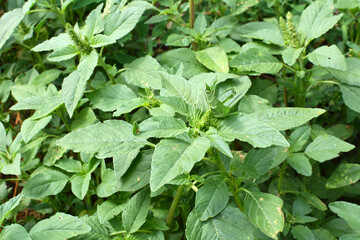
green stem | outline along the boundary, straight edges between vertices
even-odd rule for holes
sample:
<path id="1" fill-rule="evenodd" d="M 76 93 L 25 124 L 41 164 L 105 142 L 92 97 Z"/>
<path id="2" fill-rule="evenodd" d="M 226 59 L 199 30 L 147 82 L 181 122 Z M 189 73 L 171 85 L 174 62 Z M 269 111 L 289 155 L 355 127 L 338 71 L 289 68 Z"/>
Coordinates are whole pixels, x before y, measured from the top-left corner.
<path id="1" fill-rule="evenodd" d="M 286 159 L 282 164 L 280 171 L 279 181 L 278 184 L 277 190 L 278 194 L 281 194 L 282 189 L 282 185 L 283 177 L 285 173 L 286 167 L 287 169 L 287 164 Z"/>
<path id="2" fill-rule="evenodd" d="M 104 70 L 109 78 L 112 84 L 116 84 L 114 77 L 107 71 L 106 64 L 100 54 L 98 58 L 99 60 L 99 66 L 101 66 Z"/>
<path id="3" fill-rule="evenodd" d="M 64 117 L 62 113 L 57 111 L 58 112 L 55 112 L 60 118 L 62 120 L 66 127 L 69 133 L 70 131 L 71 133 L 71 127 L 70 126 Z"/>
<path id="4" fill-rule="evenodd" d="M 51 1 L 52 5 L 52 10 L 58 17 L 64 28 L 65 28 L 66 24 L 66 21 L 64 13 L 61 11 L 59 9 L 56 4 L 56 0 L 53 0 Z"/>
<path id="5" fill-rule="evenodd" d="M 244 212 L 244 208 L 241 200 L 238 193 L 237 189 L 232 191 L 233 193 L 234 198 L 237 205 L 240 210 L 240 211 Z"/>
<path id="6" fill-rule="evenodd" d="M 166 220 L 166 224 L 169 228 L 169 232 L 170 230 L 172 225 L 175 212 L 178 206 L 178 204 L 180 200 L 185 187 L 185 185 L 180 185 L 177 190 L 175 196 L 173 200 L 168 214 Z"/>
<path id="7" fill-rule="evenodd" d="M 145 145 L 155 148 L 156 146 L 157 145 L 152 143 L 148 142 L 145 144 Z"/>
<path id="8" fill-rule="evenodd" d="M 194 1 L 195 0 L 189 0 L 189 24 L 190 28 L 193 28 L 194 27 L 195 17 Z"/>
<path id="9" fill-rule="evenodd" d="M 114 232 L 109 235 L 110 237 L 118 235 L 122 235 L 128 233 L 124 230 L 116 232 Z M 140 229 L 135 232 L 144 233 L 152 233 L 152 231 L 148 230 L 144 230 Z"/>

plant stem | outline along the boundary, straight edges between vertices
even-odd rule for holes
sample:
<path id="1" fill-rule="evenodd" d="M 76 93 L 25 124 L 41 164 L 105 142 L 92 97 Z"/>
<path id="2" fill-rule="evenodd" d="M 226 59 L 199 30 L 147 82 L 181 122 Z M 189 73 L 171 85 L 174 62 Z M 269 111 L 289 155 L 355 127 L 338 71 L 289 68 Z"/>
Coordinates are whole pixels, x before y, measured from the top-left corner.
<path id="1" fill-rule="evenodd" d="M 178 204 L 180 200 L 185 187 L 185 185 L 179 185 L 179 186 L 176 192 L 175 196 L 173 200 L 168 214 L 166 220 L 166 224 L 169 228 L 169 232 L 170 230 L 172 225 L 175 212 L 178 206 Z"/>
<path id="2" fill-rule="evenodd" d="M 238 190 L 234 191 L 233 189 L 232 193 L 233 191 L 233 194 L 235 201 L 237 205 L 240 210 L 240 211 L 244 212 L 244 208 L 241 200 L 237 191 Z"/>
<path id="3" fill-rule="evenodd" d="M 285 173 L 286 167 L 287 169 L 287 164 L 286 159 L 282 164 L 280 171 L 280 173 L 278 185 L 277 190 L 278 194 L 281 194 L 282 185 L 283 177 Z"/>
<path id="4" fill-rule="evenodd" d="M 123 231 L 114 232 L 109 235 L 110 237 L 118 235 L 126 234 L 127 232 L 125 230 L 121 230 Z M 148 230 L 144 230 L 140 229 L 135 232 L 150 233 L 153 231 Z"/>
<path id="5" fill-rule="evenodd" d="M 101 55 L 98 56 L 99 62 L 99 66 L 101 66 L 104 70 L 108 76 L 112 84 L 115 84 L 116 83 L 114 77 L 107 71 L 106 64 L 101 56 Z"/>
<path id="6" fill-rule="evenodd" d="M 189 0 L 189 24 L 190 28 L 193 28 L 194 27 L 195 17 L 194 1 L 195 0 Z"/>

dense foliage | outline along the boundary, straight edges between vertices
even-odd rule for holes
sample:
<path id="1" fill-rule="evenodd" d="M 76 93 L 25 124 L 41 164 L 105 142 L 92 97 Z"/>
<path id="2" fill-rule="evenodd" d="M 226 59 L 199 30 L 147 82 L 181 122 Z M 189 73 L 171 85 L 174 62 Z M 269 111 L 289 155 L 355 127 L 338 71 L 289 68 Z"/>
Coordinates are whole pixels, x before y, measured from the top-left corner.
<path id="1" fill-rule="evenodd" d="M 0 202 L 1 240 L 60 240 L 161 239 L 216 240 L 249 239 L 360 240 L 360 171 L 359 152 L 360 102 L 360 0 L 191 0 L 187 1 L 161 0 L 27 0 L 0 1 L 0 102 Z"/>

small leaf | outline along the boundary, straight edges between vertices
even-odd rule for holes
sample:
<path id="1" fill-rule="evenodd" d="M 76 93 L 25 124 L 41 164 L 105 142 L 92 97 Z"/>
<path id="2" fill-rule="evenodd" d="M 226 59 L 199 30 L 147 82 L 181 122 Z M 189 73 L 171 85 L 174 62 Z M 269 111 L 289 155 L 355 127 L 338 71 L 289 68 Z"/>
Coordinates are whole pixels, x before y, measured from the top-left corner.
<path id="1" fill-rule="evenodd" d="M 360 206 L 356 204 L 351 203 L 342 201 L 336 201 L 338 202 L 333 202 L 329 204 L 330 210 L 334 212 L 340 217 L 344 219 L 349 225 L 352 228 L 357 232 L 360 233 L 360 220 L 358 216 L 360 216 Z"/>
<path id="2" fill-rule="evenodd" d="M 279 198 L 274 195 L 268 193 L 254 192 L 246 191 L 246 195 L 244 203 L 245 214 L 247 215 L 248 219 L 264 233 L 268 236 L 274 239 L 277 239 L 277 234 L 284 229 L 284 217 L 283 213 L 281 209 L 283 205 L 283 201 Z"/>
<path id="3" fill-rule="evenodd" d="M 32 240 L 40 240 L 47 239 L 58 240 L 62 240 L 76 236 L 82 234 L 89 232 L 91 229 L 89 226 L 78 218 L 64 213 L 56 213 L 55 215 L 47 219 L 43 220 L 39 222 L 32 228 L 29 233 Z"/>
<path id="4" fill-rule="evenodd" d="M 200 220 L 201 221 L 206 221 L 207 219 L 215 217 L 219 213 L 225 208 L 229 200 L 229 192 L 228 187 L 225 181 L 213 181 L 211 182 L 207 182 L 200 188 L 196 194 L 195 205 L 195 209 Z"/>
<path id="5" fill-rule="evenodd" d="M 297 153 L 289 156 L 287 160 L 287 163 L 300 174 L 306 176 L 311 176 L 312 172 L 312 167 L 308 159 L 305 154 L 301 153 Z"/>
<path id="6" fill-rule="evenodd" d="M 247 165 L 253 166 L 256 170 L 259 175 L 259 177 L 269 171 L 277 155 L 277 149 L 274 147 L 269 147 L 267 148 L 257 149 L 253 149 L 249 151 L 244 160 L 244 164 Z"/>
<path id="7" fill-rule="evenodd" d="M 289 138 L 290 148 L 291 152 L 295 153 L 300 151 L 304 148 L 310 137 L 311 131 L 311 127 L 307 125 L 305 125 L 298 128 L 294 131 L 291 134 Z"/>
<path id="8" fill-rule="evenodd" d="M 33 240 L 28 233 L 24 227 L 20 225 L 15 223 L 4 227 L 1 233 L 0 234 L 0 239 L 3 240 Z"/>
<path id="9" fill-rule="evenodd" d="M 313 234 L 309 228 L 305 226 L 298 225 L 293 227 L 291 231 L 295 239 L 300 240 L 315 240 L 315 238 Z"/>
<path id="10" fill-rule="evenodd" d="M 124 210 L 126 205 L 124 204 L 118 204 L 110 200 L 108 200 L 102 203 L 103 204 L 98 205 L 97 209 L 97 213 L 100 223 L 102 224 L 118 215 Z"/>
<path id="11" fill-rule="evenodd" d="M 85 196 L 88 191 L 91 178 L 91 174 L 89 173 L 88 173 L 84 175 L 82 174 L 76 174 L 72 177 L 70 181 L 71 183 L 71 187 L 72 191 L 76 197 L 82 200 Z"/>
<path id="12" fill-rule="evenodd" d="M 294 65 L 296 61 L 299 57 L 304 48 L 299 48 L 297 49 L 293 48 L 289 47 L 291 48 L 287 48 L 282 52 L 282 56 L 284 63 L 285 63 L 290 66 Z"/>
<path id="13" fill-rule="evenodd" d="M 316 138 L 313 142 L 308 145 L 305 151 L 305 154 L 311 158 L 319 162 L 322 162 L 338 157 L 340 152 L 347 152 L 353 149 L 355 146 L 346 142 L 343 141 L 333 136 L 321 135 Z"/>
<path id="14" fill-rule="evenodd" d="M 139 130 L 140 132 L 139 136 L 146 138 L 152 137 L 161 138 L 174 137 L 188 131 L 189 130 L 186 125 L 184 121 L 180 119 L 171 117 L 152 117 L 147 119 L 139 124 Z"/>
<path id="15" fill-rule="evenodd" d="M 211 144 L 211 146 L 216 148 L 221 152 L 230 158 L 233 158 L 229 145 L 218 133 L 216 129 L 212 127 L 210 127 L 208 131 L 205 134 L 206 137 L 210 140 Z"/>
<path id="16" fill-rule="evenodd" d="M 6 202 L 1 205 L 0 206 L 0 224 L 2 224 L 4 220 L 11 211 L 18 206 L 21 200 L 22 196 L 21 194 L 20 194 L 15 197 L 12 198 Z"/>
<path id="17" fill-rule="evenodd" d="M 331 68 L 327 68 L 327 69 L 332 75 L 343 83 L 349 85 L 353 85 L 359 87 L 360 87 L 360 68 L 358 67 L 360 63 L 360 59 L 356 58 L 352 57 L 354 58 L 346 58 L 346 71 L 339 70 Z"/>
<path id="18" fill-rule="evenodd" d="M 189 36 L 177 34 L 171 34 L 167 39 L 167 40 L 166 44 L 170 46 L 185 47 L 189 45 L 193 39 Z"/>
<path id="19" fill-rule="evenodd" d="M 346 71 L 346 65 L 345 58 L 344 56 L 336 46 L 337 45 L 332 45 L 330 46 L 324 46 L 317 48 L 308 55 L 308 59 L 314 64 L 319 66 Z"/>
<path id="20" fill-rule="evenodd" d="M 21 131 L 24 142 L 27 143 L 38 133 L 44 128 L 46 127 L 51 120 L 53 116 L 49 116 L 41 119 L 39 119 L 27 118 L 23 123 L 21 127 Z"/>
<path id="21" fill-rule="evenodd" d="M 48 60 L 54 62 L 58 62 L 70 59 L 77 55 L 79 52 L 78 48 L 75 46 L 73 45 L 69 45 L 62 48 L 56 50 L 48 56 Z"/>
<path id="22" fill-rule="evenodd" d="M 346 105 L 351 109 L 355 111 L 360 113 L 360 105 L 358 104 L 360 100 L 360 87 L 353 86 L 347 85 L 340 85 L 340 91 L 341 89 L 343 99 Z"/>
<path id="23" fill-rule="evenodd" d="M 263 40 L 263 41 L 281 46 L 286 46 L 279 28 L 276 24 L 269 22 L 251 22 L 241 26 L 236 29 L 236 33 L 243 37 L 247 38 L 251 38 Z"/>
<path id="24" fill-rule="evenodd" d="M 147 215 L 149 210 L 151 198 L 150 197 L 150 192 L 146 189 L 145 189 L 133 196 L 128 202 L 122 214 L 123 225 L 125 229 L 128 233 L 132 233 L 135 232 L 145 223 Z"/>
<path id="25" fill-rule="evenodd" d="M 204 50 L 199 51 L 195 53 L 195 55 L 198 61 L 204 65 L 204 66 L 213 71 L 216 72 L 228 73 L 229 69 L 228 58 L 224 50 L 223 50 L 219 47 L 212 47 Z"/>
<path id="26" fill-rule="evenodd" d="M 328 180 L 326 184 L 327 189 L 328 188 L 337 188 L 345 186 L 356 183 L 360 178 L 360 165 L 358 164 L 346 163 L 341 165 L 336 169 Z"/>

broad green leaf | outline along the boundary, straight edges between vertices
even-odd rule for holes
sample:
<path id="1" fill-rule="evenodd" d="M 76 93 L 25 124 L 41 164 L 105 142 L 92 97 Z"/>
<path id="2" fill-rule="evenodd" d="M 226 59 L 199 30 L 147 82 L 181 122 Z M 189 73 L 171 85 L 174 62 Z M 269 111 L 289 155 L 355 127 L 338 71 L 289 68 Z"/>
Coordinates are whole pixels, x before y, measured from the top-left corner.
<path id="1" fill-rule="evenodd" d="M 335 8 L 340 9 L 352 9 L 360 7 L 360 1 L 358 0 L 337 0 L 335 4 Z"/>
<path id="2" fill-rule="evenodd" d="M 298 152 L 302 150 L 304 148 L 310 137 L 311 131 L 311 127 L 307 125 L 305 125 L 298 128 L 294 131 L 291 134 L 289 138 L 290 147 L 290 151 L 293 152 Z"/>
<path id="3" fill-rule="evenodd" d="M 146 219 L 150 206 L 150 200 L 151 202 L 150 194 L 149 190 L 145 189 L 133 196 L 127 203 L 123 212 L 122 213 L 122 217 L 123 225 L 125 229 L 128 233 L 132 233 L 135 232 L 145 223 Z"/>
<path id="4" fill-rule="evenodd" d="M 276 85 L 271 81 L 263 79 L 255 79 L 251 81 L 251 87 L 247 93 L 247 94 L 252 95 L 256 95 L 260 97 L 268 100 L 270 105 L 274 105 L 277 100 L 278 90 Z"/>
<path id="5" fill-rule="evenodd" d="M 184 71 L 182 75 L 187 79 L 188 79 L 198 74 L 208 72 L 208 71 L 203 65 L 199 63 L 195 57 L 194 52 L 187 48 L 181 48 L 179 49 L 171 50 L 164 53 L 158 56 L 157 59 L 162 65 L 166 65 L 170 68 L 173 67 L 178 64 L 182 63 L 184 67 Z"/>
<path id="6" fill-rule="evenodd" d="M 81 161 L 72 159 L 73 158 L 65 158 L 63 159 L 62 159 L 56 163 L 55 162 L 55 166 L 67 172 L 72 173 L 79 173 L 83 172 L 83 167 Z"/>
<path id="7" fill-rule="evenodd" d="M 346 142 L 343 141 L 333 136 L 322 135 L 317 137 L 314 141 L 309 144 L 305 150 L 305 154 L 309 157 L 319 162 L 322 162 L 338 157 L 340 152 L 347 152 L 353 149 L 355 146 Z"/>
<path id="8" fill-rule="evenodd" d="M 60 159 L 66 151 L 67 150 L 59 146 L 56 146 L 52 145 L 48 150 L 43 160 L 44 165 L 47 166 L 51 166 L 56 163 L 56 161 Z"/>
<path id="9" fill-rule="evenodd" d="M 129 33 L 136 25 L 145 10 L 145 7 L 140 4 L 139 5 L 138 7 L 134 6 L 125 8 L 123 11 L 117 11 L 113 13 L 108 15 L 105 19 L 105 28 L 104 33 L 108 36 L 115 40 L 117 40 Z M 140 3 L 143 1 L 139 1 Z"/>
<path id="10" fill-rule="evenodd" d="M 348 235 L 344 235 L 339 238 L 339 240 L 360 240 L 360 234 L 346 234 Z"/>
<path id="11" fill-rule="evenodd" d="M 0 151 L 5 151 L 6 149 L 7 144 L 5 143 L 7 143 L 6 132 L 4 127 L 1 121 L 0 122 Z"/>
<path id="12" fill-rule="evenodd" d="M 256 226 L 264 233 L 268 236 L 274 239 L 277 239 L 277 234 L 284 229 L 284 216 L 282 210 L 283 202 L 280 198 L 268 193 L 246 191 L 246 196 L 244 202 L 244 207 L 245 213 L 249 220 Z"/>
<path id="13" fill-rule="evenodd" d="M 7 226 L 3 228 L 2 232 L 0 234 L 0 240 L 32 240 L 32 239 L 24 227 L 16 223 Z"/>
<path id="14" fill-rule="evenodd" d="M 245 95 L 240 101 L 238 107 L 238 111 L 242 113 L 250 114 L 259 111 L 264 110 L 270 108 L 269 102 L 268 100 L 255 95 Z"/>
<path id="15" fill-rule="evenodd" d="M 125 191 L 132 192 L 137 190 L 143 187 L 148 184 L 149 184 L 150 180 L 150 174 L 152 158 L 152 151 L 142 151 L 134 160 L 131 164 L 131 165 L 128 169 L 125 174 L 122 175 L 117 186 L 117 190 L 121 191 Z"/>
<path id="16" fill-rule="evenodd" d="M 43 51 L 58 50 L 63 48 L 69 45 L 76 46 L 76 43 L 73 41 L 68 33 L 60 33 L 59 35 L 54 37 L 39 44 L 33 48 L 32 47 L 32 51 L 38 52 Z"/>
<path id="17" fill-rule="evenodd" d="M 230 115 L 223 120 L 221 120 L 218 129 L 219 135 L 223 137 L 227 141 L 232 141 L 236 138 L 242 141 L 248 142 L 254 147 L 259 147 L 264 148 L 273 145 L 288 147 L 289 145 L 283 135 L 271 126 L 265 123 L 260 121 L 256 118 L 245 114 L 236 113 Z"/>
<path id="18" fill-rule="evenodd" d="M 333 202 L 329 204 L 330 210 L 334 212 L 340 217 L 344 219 L 349 225 L 352 228 L 357 232 L 360 233 L 360 221 L 359 217 L 360 213 L 360 206 L 356 204 L 342 201 L 336 201 L 338 202 Z"/>
<path id="19" fill-rule="evenodd" d="M 167 39 L 167 40 L 166 44 L 170 46 L 185 47 L 189 45 L 193 39 L 189 36 L 177 34 L 171 34 Z"/>
<path id="20" fill-rule="evenodd" d="M 332 1 L 315 1 L 302 12 L 299 24 L 298 31 L 302 34 L 306 41 L 306 45 L 312 40 L 319 37 L 325 33 L 333 27 L 339 20 L 343 14 L 339 14 L 335 16 L 333 14 L 334 11 Z"/>
<path id="21" fill-rule="evenodd" d="M 246 11 L 251 7 L 256 5 L 260 2 L 256 0 L 244 0 L 242 4 L 241 3 L 239 7 L 236 3 L 235 1 L 234 3 L 234 7 L 236 6 L 237 8 L 235 12 L 232 14 L 237 15 L 238 15 Z"/>
<path id="22" fill-rule="evenodd" d="M 59 77 L 62 72 L 61 70 L 57 69 L 49 69 L 51 70 L 47 70 L 39 74 L 31 83 L 31 84 L 36 85 L 46 85 L 53 82 L 53 81 Z"/>
<path id="23" fill-rule="evenodd" d="M 293 216 L 304 216 L 312 212 L 312 208 L 310 206 L 303 197 L 298 197 L 293 203 L 293 208 L 292 210 Z"/>
<path id="24" fill-rule="evenodd" d="M 40 119 L 27 118 L 23 123 L 21 127 L 21 129 L 22 137 L 25 143 L 27 143 L 38 133 L 44 128 L 46 127 L 51 120 L 53 116 L 50 116 Z"/>
<path id="25" fill-rule="evenodd" d="M 73 176 L 70 181 L 71 183 L 71 187 L 72 191 L 76 197 L 82 200 L 85 196 L 88 191 L 91 178 L 91 173 L 88 173 L 84 175 L 80 173 L 73 175 Z"/>
<path id="26" fill-rule="evenodd" d="M 95 124 L 68 134 L 59 140 L 57 141 L 57 145 L 67 149 L 70 149 L 76 152 L 93 153 L 97 152 L 97 157 L 100 158 L 112 157 L 118 155 L 124 151 L 129 151 L 129 150 L 141 147 L 148 142 L 144 139 L 133 135 L 133 126 L 125 121 L 119 120 L 109 120 L 102 123 Z"/>
<path id="27" fill-rule="evenodd" d="M 202 34 L 204 34 L 207 24 L 206 18 L 204 14 L 200 14 L 195 20 L 194 25 L 194 29 L 197 33 Z"/>
<path id="28" fill-rule="evenodd" d="M 229 145 L 218 133 L 216 129 L 212 127 L 210 127 L 208 131 L 205 134 L 206 137 L 210 140 L 211 144 L 211 146 L 216 148 L 221 152 L 230 158 L 233 158 Z"/>
<path id="29" fill-rule="evenodd" d="M 71 126 L 71 130 L 74 131 L 78 129 L 84 128 L 89 126 L 94 123 L 97 119 L 97 118 L 94 112 L 90 107 L 85 107 L 87 108 L 82 109 L 76 117 L 72 122 Z"/>
<path id="30" fill-rule="evenodd" d="M 259 175 L 259 177 L 269 171 L 277 155 L 277 149 L 274 147 L 269 147 L 267 148 L 257 149 L 253 149 L 248 152 L 244 160 L 244 164 L 246 165 L 250 165 L 254 167 Z"/>
<path id="31" fill-rule="evenodd" d="M 358 164 L 346 163 L 341 165 L 336 169 L 328 180 L 326 184 L 327 189 L 328 188 L 337 188 L 345 186 L 356 183 L 360 178 L 360 165 Z"/>
<path id="32" fill-rule="evenodd" d="M 80 53 L 80 52 L 76 46 L 72 45 L 69 45 L 62 48 L 56 50 L 48 56 L 48 60 L 54 62 L 58 62 L 70 59 Z"/>
<path id="33" fill-rule="evenodd" d="M 326 110 L 316 108 L 312 109 L 306 108 L 271 108 L 260 111 L 251 114 L 251 116 L 271 126 L 280 131 L 289 129 L 300 126 L 312 119 L 324 113 Z"/>
<path id="34" fill-rule="evenodd" d="M 345 57 L 344 56 L 337 47 L 336 45 L 332 45 L 330 46 L 324 46 L 317 48 L 308 55 L 308 59 L 315 65 L 345 71 L 347 70 L 346 67 Z"/>
<path id="35" fill-rule="evenodd" d="M 183 100 L 188 104 L 195 106 L 204 111 L 204 112 L 209 109 L 208 103 L 207 103 L 205 95 L 205 92 L 197 88 L 189 81 L 179 76 L 162 73 L 161 75 L 162 79 L 162 82 L 165 89 L 174 96 Z"/>
<path id="36" fill-rule="evenodd" d="M 117 109 L 112 116 L 117 117 L 125 113 L 128 113 L 135 109 L 143 106 L 147 106 L 149 105 L 149 101 L 148 100 L 144 98 L 139 97 L 137 98 L 132 99 L 125 101 L 123 101 L 122 104 L 119 105 Z"/>
<path id="37" fill-rule="evenodd" d="M 360 87 L 353 86 L 347 85 L 340 85 L 340 91 L 341 89 L 343 99 L 346 105 L 351 109 L 355 111 L 360 113 L 360 104 L 359 106 L 360 98 Z"/>
<path id="38" fill-rule="evenodd" d="M 154 137 L 159 138 L 163 138 L 174 137 L 188 131 L 189 130 L 186 125 L 184 121 L 179 118 L 169 117 L 152 117 L 147 119 L 139 124 L 139 136 L 140 136 L 144 138 Z"/>
<path id="39" fill-rule="evenodd" d="M 87 215 L 86 215 L 80 218 L 81 221 L 89 226 L 91 229 L 90 231 L 84 234 L 81 234 L 75 237 L 71 238 L 71 240 L 110 240 L 109 231 L 106 225 L 101 223 L 96 215 L 95 214 L 91 216 Z"/>
<path id="40" fill-rule="evenodd" d="M 195 210 L 200 221 L 205 221 L 216 216 L 218 214 L 225 208 L 229 200 L 229 192 L 228 187 L 225 181 L 215 181 L 207 182 L 200 188 L 196 194 L 195 205 Z"/>
<path id="41" fill-rule="evenodd" d="M 301 225 L 293 226 L 291 232 L 295 239 L 300 240 L 315 240 L 315 238 L 313 234 L 309 228 L 305 226 Z"/>
<path id="42" fill-rule="evenodd" d="M 97 206 L 97 213 L 100 223 L 103 224 L 107 221 L 113 218 L 121 213 L 125 208 L 126 204 L 119 204 L 113 201 L 109 200 L 108 200 Z"/>
<path id="43" fill-rule="evenodd" d="M 20 194 L 15 197 L 12 198 L 6 202 L 1 205 L 0 206 L 0 224 L 2 224 L 7 215 L 15 208 L 18 206 L 21 200 L 22 196 L 21 194 Z"/>
<path id="44" fill-rule="evenodd" d="M 321 201 L 317 196 L 306 192 L 301 192 L 299 193 L 308 203 L 316 208 L 321 211 L 326 211 L 327 209 L 327 208 L 326 204 Z"/>
<path id="45" fill-rule="evenodd" d="M 257 48 L 252 48 L 244 52 L 240 53 L 239 55 L 232 59 L 229 63 L 230 67 L 235 67 L 238 71 L 243 72 L 253 71 L 257 73 L 264 73 L 275 74 L 279 72 L 283 66 L 281 62 L 274 57 L 269 53 L 265 51 L 261 50 Z"/>
<path id="46" fill-rule="evenodd" d="M 6 175 L 19 175 L 21 174 L 21 170 L 20 166 L 21 162 L 21 155 L 22 154 L 18 153 L 16 155 L 11 157 L 11 162 L 7 162 L 1 169 L 0 172 Z"/>
<path id="47" fill-rule="evenodd" d="M 186 223 L 186 236 L 188 240 L 210 239 L 213 240 L 239 240 L 254 239 L 253 233 L 254 229 L 253 225 L 249 222 L 244 214 L 238 209 L 234 207 L 229 205 L 219 214 L 216 217 L 208 219 L 207 221 L 201 221 L 196 211 L 192 211 L 189 216 Z"/>
<path id="48" fill-rule="evenodd" d="M 97 64 L 98 60 L 98 53 L 94 50 L 88 55 L 82 55 L 77 69 L 64 79 L 62 86 L 62 93 L 67 111 L 70 117 L 71 118 L 76 107 L 78 103 L 82 97 L 85 90 L 87 81 L 91 76 Z"/>
<path id="49" fill-rule="evenodd" d="M 236 33 L 243 37 L 247 38 L 251 38 L 263 40 L 263 41 L 281 46 L 285 46 L 285 43 L 279 28 L 276 24 L 269 22 L 251 22 L 241 26 L 236 29 Z"/>
<path id="50" fill-rule="evenodd" d="M 181 174 L 190 172 L 196 162 L 199 162 L 204 156 L 206 152 L 210 146 L 210 142 L 207 138 L 199 137 L 195 139 L 190 143 L 177 139 L 164 139 L 156 146 L 152 161 L 151 170 L 150 185 L 152 192 L 157 190 L 164 185 L 169 182 L 177 176 Z"/>
<path id="51" fill-rule="evenodd" d="M 115 43 L 116 41 L 112 38 L 108 36 L 100 34 L 97 34 L 92 38 L 90 42 L 90 46 L 94 48 L 97 48 L 109 45 Z"/>
<path id="52" fill-rule="evenodd" d="M 120 177 L 122 177 L 129 168 L 131 164 L 135 158 L 138 154 L 140 150 L 141 146 L 136 147 L 138 148 L 134 148 L 131 146 L 129 146 L 128 149 L 123 149 L 123 151 L 119 154 L 113 157 L 113 160 L 114 170 L 117 181 L 119 181 Z"/>
<path id="53" fill-rule="evenodd" d="M 43 220 L 39 222 L 32 228 L 29 233 L 32 240 L 40 240 L 47 239 L 58 240 L 62 240 L 76 236 L 82 234 L 89 232 L 91 229 L 89 226 L 78 218 L 64 213 L 56 213 L 55 215 L 47 219 Z"/>
<path id="54" fill-rule="evenodd" d="M 50 97 L 43 102 L 36 111 L 31 118 L 34 120 L 36 120 L 47 116 L 55 110 L 61 105 L 64 103 L 61 95 L 54 95 Z"/>
<path id="55" fill-rule="evenodd" d="M 294 65 L 296 61 L 299 57 L 304 48 L 299 48 L 297 49 L 293 48 L 289 47 L 291 48 L 287 48 L 282 52 L 282 56 L 284 63 L 285 63 L 290 66 Z"/>
<path id="56" fill-rule="evenodd" d="M 115 84 L 117 85 L 106 86 L 89 93 L 85 95 L 91 102 L 95 107 L 103 111 L 113 111 L 129 102 L 129 100 L 135 99 L 137 97 L 135 93 L 128 87 L 126 85 L 120 84 Z"/>
<path id="57" fill-rule="evenodd" d="M 241 52 L 241 48 L 239 44 L 233 40 L 229 38 L 223 38 L 219 40 L 218 45 L 221 48 L 227 53 L 235 52 L 237 53 Z"/>
<path id="58" fill-rule="evenodd" d="M 97 186 L 96 191 L 97 195 L 102 198 L 111 196 L 113 194 L 116 192 L 116 179 L 114 171 L 111 169 L 105 169 L 103 173 L 101 174 L 101 178 L 102 182 Z"/>
<path id="59" fill-rule="evenodd" d="M 101 3 L 99 6 L 90 13 L 86 19 L 85 23 L 84 32 L 85 37 L 86 37 L 89 39 L 94 35 L 103 31 L 104 29 L 104 23 L 103 19 L 101 15 L 101 10 L 103 6 Z"/>
<path id="60" fill-rule="evenodd" d="M 150 56 L 146 56 L 141 58 L 137 58 L 136 60 L 129 64 L 125 65 L 125 72 L 122 74 L 127 82 L 134 85 L 144 88 L 161 89 L 162 87 L 160 72 L 164 72 L 164 70 L 161 66 L 155 59 Z"/>
<path id="61" fill-rule="evenodd" d="M 206 67 L 211 70 L 215 72 L 229 73 L 229 67 L 228 58 L 224 50 L 223 50 L 219 47 L 211 47 L 197 52 L 195 52 L 195 56 L 198 61 Z"/>
<path id="62" fill-rule="evenodd" d="M 24 187 L 22 192 L 25 197 L 34 199 L 38 199 L 43 198 L 50 195 L 55 195 L 61 192 L 67 183 L 69 179 L 69 177 L 63 173 L 59 171 L 51 169 L 45 169 L 34 176 L 26 183 Z"/>
<path id="63" fill-rule="evenodd" d="M 13 85 L 13 81 L 9 80 L 5 80 L 1 82 L 0 83 L 0 103 L 4 103 L 8 100 L 11 90 L 11 86 Z"/>
<path id="64" fill-rule="evenodd" d="M 306 176 L 311 176 L 312 174 L 312 167 L 308 159 L 305 154 L 301 153 L 297 153 L 290 155 L 287 159 L 287 163 L 300 174 Z"/>
<path id="65" fill-rule="evenodd" d="M 346 71 L 339 70 L 331 68 L 327 68 L 328 71 L 336 78 L 340 81 L 345 84 L 352 85 L 360 87 L 360 68 L 358 67 L 360 64 L 360 59 L 356 58 L 346 58 Z"/>

